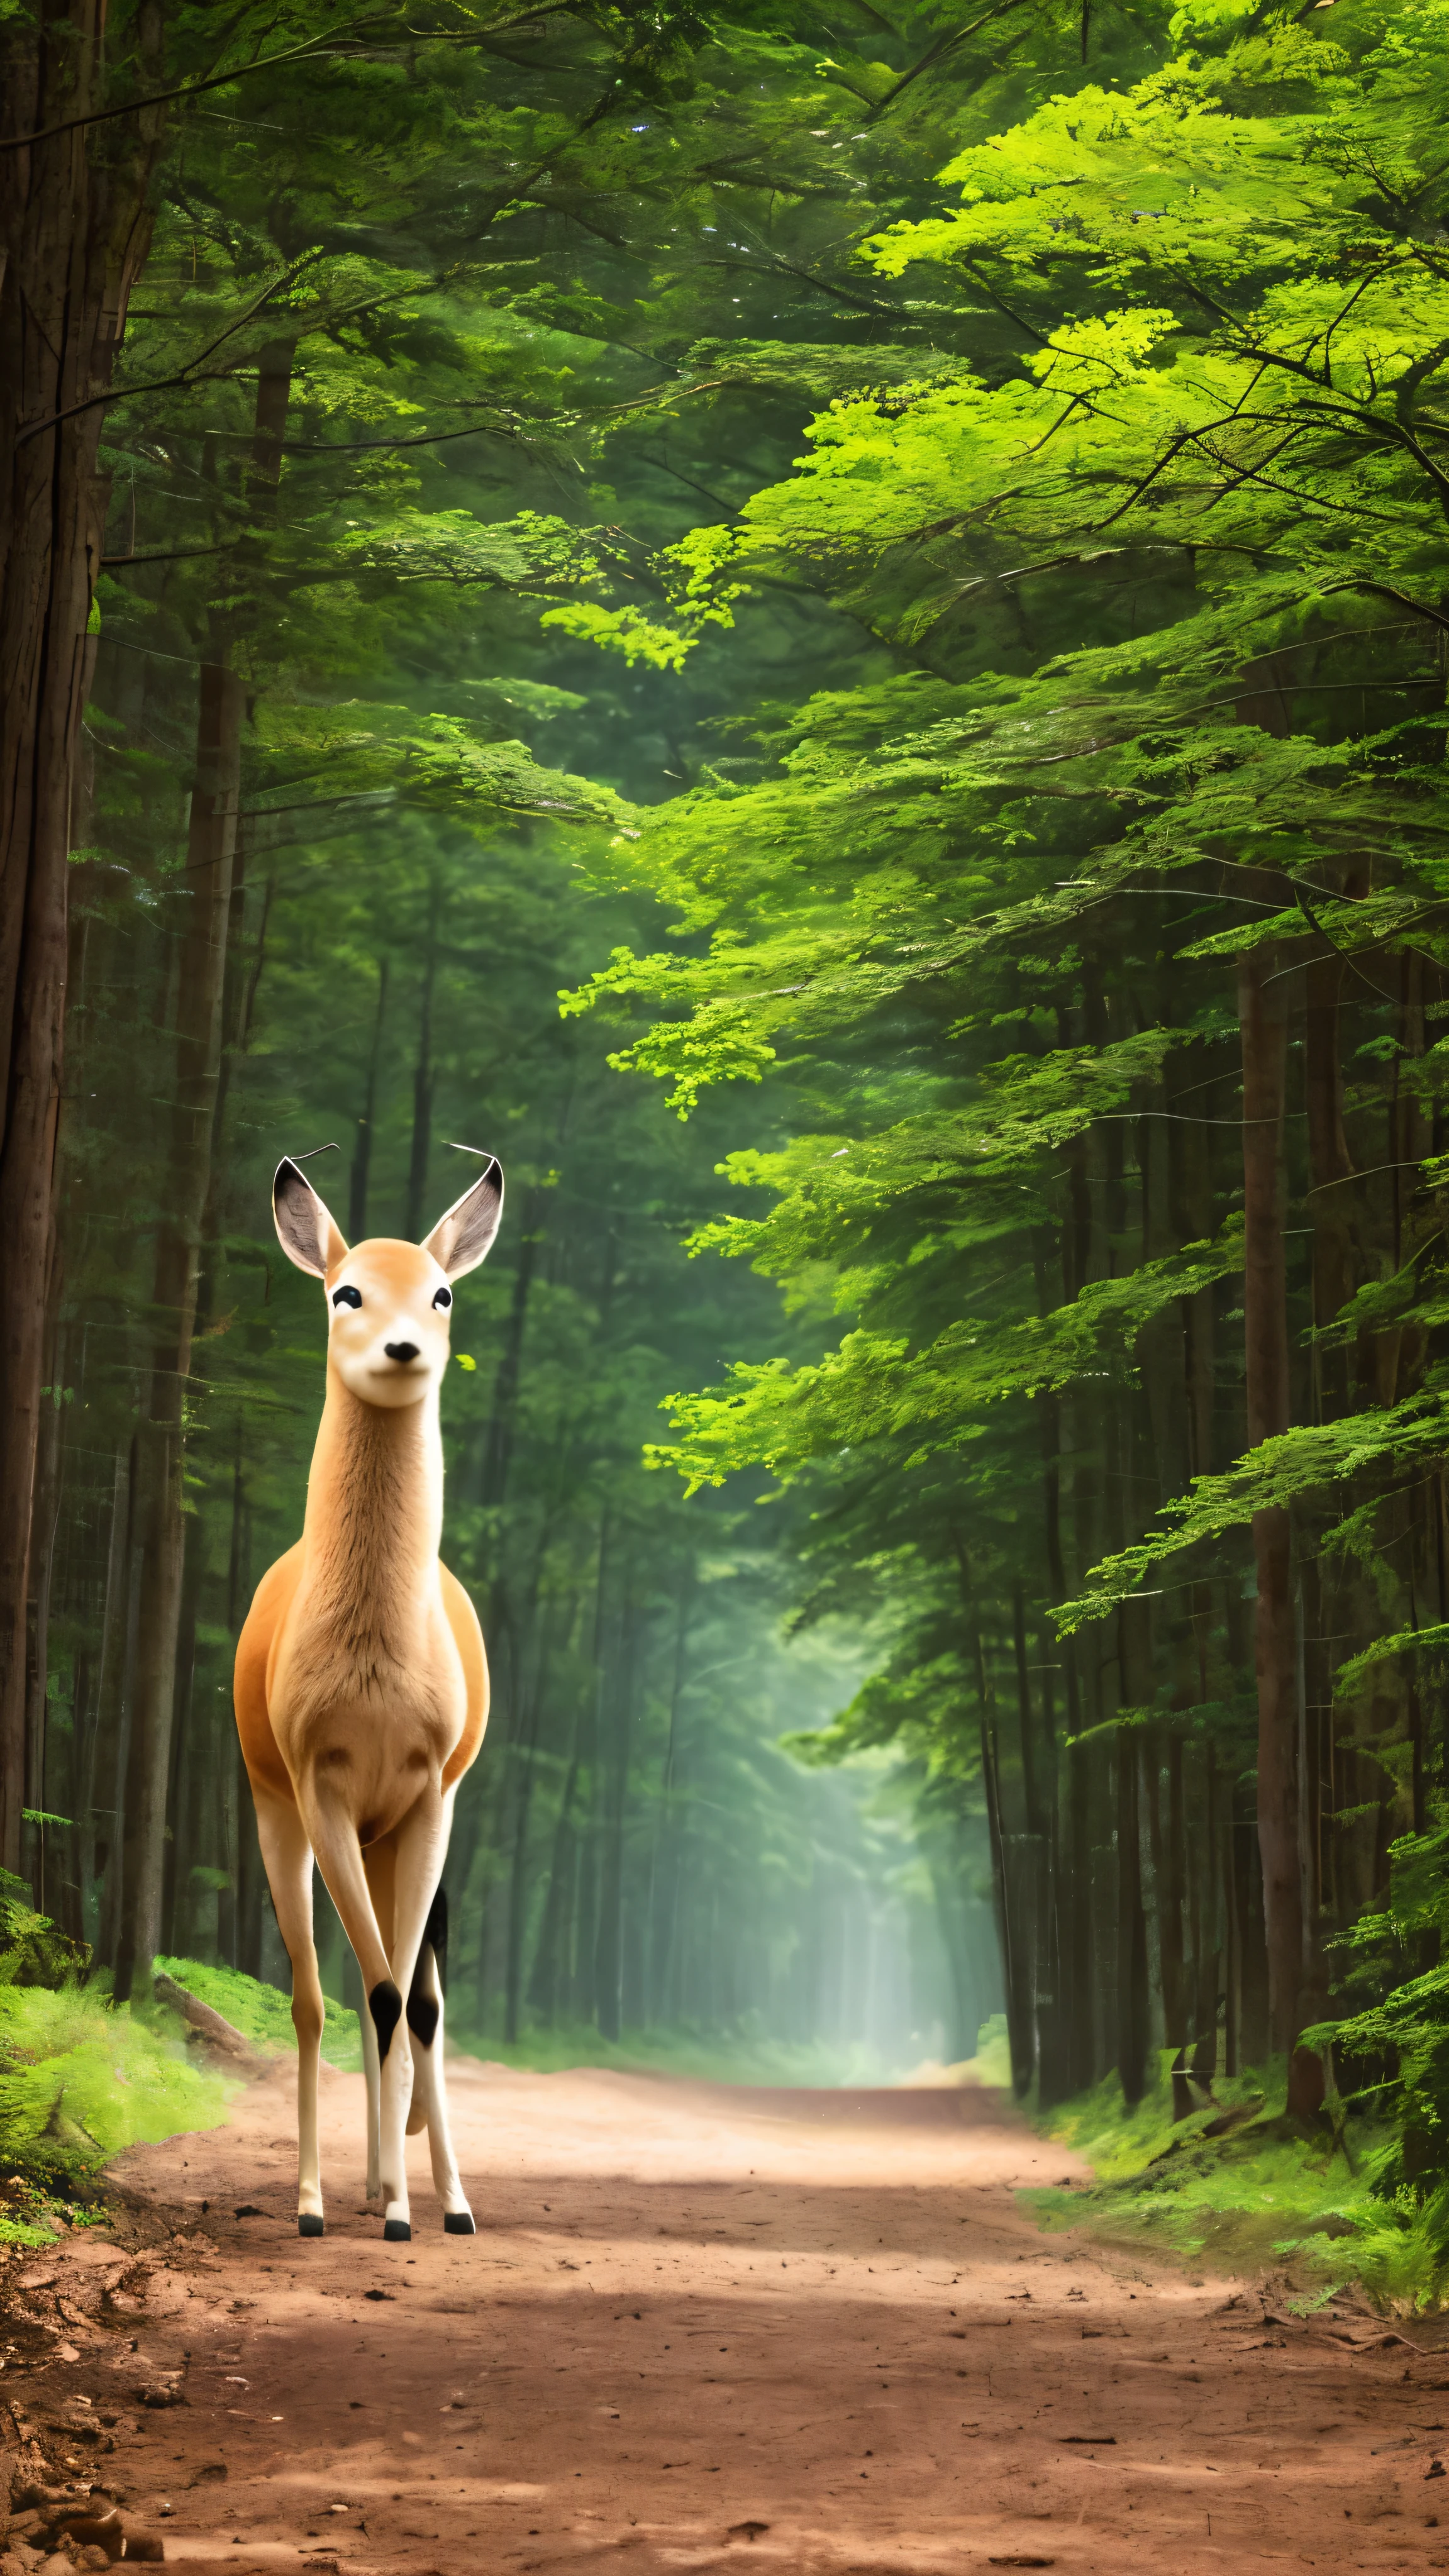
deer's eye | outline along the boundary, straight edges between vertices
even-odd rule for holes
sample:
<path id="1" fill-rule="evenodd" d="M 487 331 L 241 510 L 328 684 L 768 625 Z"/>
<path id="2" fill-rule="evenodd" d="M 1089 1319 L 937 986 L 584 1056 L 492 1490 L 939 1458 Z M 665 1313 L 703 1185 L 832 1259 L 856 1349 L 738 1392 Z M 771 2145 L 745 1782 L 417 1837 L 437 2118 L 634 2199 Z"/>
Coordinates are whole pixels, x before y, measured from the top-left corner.
<path id="1" fill-rule="evenodd" d="M 333 1292 L 332 1302 L 335 1309 L 346 1306 L 352 1309 L 360 1309 L 363 1303 L 362 1295 L 354 1285 L 343 1285 Z"/>
<path id="2" fill-rule="evenodd" d="M 434 1309 L 449 1310 L 453 1301 L 450 1289 L 445 1286 L 439 1288 L 434 1297 L 432 1302 Z"/>

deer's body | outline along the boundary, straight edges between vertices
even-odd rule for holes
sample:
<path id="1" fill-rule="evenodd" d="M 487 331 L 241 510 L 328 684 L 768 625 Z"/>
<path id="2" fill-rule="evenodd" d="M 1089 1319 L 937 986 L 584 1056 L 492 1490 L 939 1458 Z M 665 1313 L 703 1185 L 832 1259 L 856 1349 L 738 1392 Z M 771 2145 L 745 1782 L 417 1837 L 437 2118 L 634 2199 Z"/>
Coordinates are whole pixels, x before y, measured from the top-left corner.
<path id="1" fill-rule="evenodd" d="M 407 2130 L 428 2126 L 433 2173 L 450 2231 L 473 2232 L 448 2134 L 441 2061 L 441 1879 L 456 1785 L 477 1755 L 487 1718 L 488 1678 L 481 1628 L 466 1592 L 439 1560 L 444 1481 L 438 1400 L 448 1349 L 449 1280 L 485 1257 L 501 1212 L 502 1182 L 494 1164 L 421 1246 L 377 1238 L 351 1251 L 297 1167 L 284 1162 L 275 1184 L 278 1233 L 292 1260 L 325 1280 L 331 1313 L 326 1398 L 311 1470 L 302 1539 L 262 1578 L 238 1646 L 235 1686 L 237 1725 L 256 1805 L 260 1843 L 293 1977 L 293 2017 L 299 2044 L 299 2224 L 304 2234 L 322 2230 L 316 2091 L 324 2008 L 311 1927 L 314 1856 L 359 1961 L 367 2001 L 362 2017 L 369 2100 L 368 2195 L 383 2191 L 386 2235 L 411 2233 L 402 2144 Z"/>

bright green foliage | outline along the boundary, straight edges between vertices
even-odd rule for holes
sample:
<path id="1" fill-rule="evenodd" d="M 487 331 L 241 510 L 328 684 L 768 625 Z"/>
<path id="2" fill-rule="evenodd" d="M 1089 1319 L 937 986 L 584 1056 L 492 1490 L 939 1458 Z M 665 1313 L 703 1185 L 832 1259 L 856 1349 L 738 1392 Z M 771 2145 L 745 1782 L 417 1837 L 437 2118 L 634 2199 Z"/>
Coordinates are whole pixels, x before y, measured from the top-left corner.
<path id="1" fill-rule="evenodd" d="M 265 1984 L 235 1969 L 199 1960 L 157 1956 L 155 1967 L 220 2014 L 258 2048 L 268 2053 L 293 2054 L 296 2046 L 289 2001 L 274 1985 Z M 358 2015 L 330 1997 L 324 1997 L 326 2016 L 321 2047 L 324 2060 L 343 2071 L 359 2071 L 363 2063 Z"/>
<path id="2" fill-rule="evenodd" d="M 1386 2195 L 1428 2200 L 1424 2223 L 1438 2254 L 1441 2275 L 1449 2277 L 1449 2192 L 1442 2187 L 1449 2156 L 1449 1962 L 1444 1957 L 1449 1901 L 1449 1833 L 1442 1827 L 1432 1833 L 1405 1837 L 1392 1846 L 1388 1899 L 1366 1915 L 1345 1938 L 1343 1947 L 1359 1964 L 1348 1983 L 1380 1989 L 1391 1983 L 1387 1996 L 1325 2028 L 1341 2055 L 1393 2069 L 1400 2135 L 1380 2181 Z"/>
<path id="3" fill-rule="evenodd" d="M 50 2243 L 54 2230 L 43 2223 L 47 2194 L 71 2195 L 123 2148 L 218 2124 L 224 2118 L 231 2087 L 187 2058 L 184 2039 L 172 2035 L 171 2018 L 156 2029 L 85 1982 L 89 1955 L 28 1903 L 28 1889 L 0 1875 L 0 2127 L 7 2164 L 21 2171 L 7 2179 L 24 2184 L 15 2206 L 33 2206 L 33 2216 L 0 2214 L 0 2242 Z"/>
<path id="4" fill-rule="evenodd" d="M 1166 2057 L 1130 2121 L 1123 2121 L 1119 2088 L 1105 2082 L 1041 2124 L 1048 2138 L 1088 2159 L 1094 2180 L 1088 2188 L 1033 2190 L 1021 2196 L 1049 2230 L 1087 2223 L 1128 2241 L 1160 2245 L 1180 2257 L 1236 2272 L 1286 2266 L 1301 2288 L 1292 2305 L 1302 2313 L 1324 2305 L 1333 2288 L 1363 2278 L 1384 2298 L 1403 2295 L 1390 2284 L 1412 2276 L 1428 2291 L 1422 2234 L 1377 2198 L 1371 2182 L 1382 2154 L 1382 2132 L 1356 2121 L 1350 2144 L 1304 2135 L 1267 2106 L 1266 2078 L 1251 2072 L 1218 2087 L 1215 2102 L 1175 2120 Z M 1240 2123 L 1215 2137 L 1207 2133 L 1234 2114 Z"/>
<path id="5" fill-rule="evenodd" d="M 1266 1441 L 1224 1475 L 1196 1479 L 1188 1494 L 1164 1507 L 1172 1526 L 1094 1567 L 1090 1592 L 1060 1606 L 1058 1621 L 1065 1632 L 1128 1596 L 1137 1583 L 1185 1545 L 1219 1538 L 1248 1524 L 1257 1511 L 1290 1505 L 1299 1496 L 1329 1494 L 1375 1468 L 1403 1469 L 1418 1460 L 1435 1462 L 1446 1453 L 1443 1376 L 1436 1370 L 1417 1393 L 1401 1405 L 1287 1433 Z M 1406 1651 L 1417 1632 L 1404 1629 L 1395 1639 L 1381 1638 L 1341 1667 L 1338 1686 L 1344 1690 L 1395 1646 Z M 1347 1551 L 1371 1547 L 1371 1516 L 1347 1515 L 1326 1536 L 1327 1545 Z"/>
<path id="6" fill-rule="evenodd" d="M 690 1490 L 721 1481 L 731 1469 L 760 1462 L 786 1480 L 813 1457 L 886 1436 L 906 1433 L 914 1442 L 907 1465 L 919 1464 L 934 1447 L 981 1436 L 983 1407 L 1066 1387 L 1085 1375 L 1130 1377 L 1131 1352 L 1142 1329 L 1167 1307 L 1242 1268 L 1241 1238 L 1230 1230 L 1221 1246 L 1190 1246 L 1158 1263 L 1145 1263 L 1123 1280 L 1090 1283 L 1072 1303 L 1045 1316 L 947 1327 L 923 1351 L 864 1331 L 847 1335 L 836 1353 L 817 1365 L 789 1369 L 785 1363 L 736 1364 L 737 1394 L 671 1398 L 679 1440 L 648 1451 L 654 1464 L 674 1464 L 690 1479 Z"/>
<path id="7" fill-rule="evenodd" d="M 0 2123 L 7 2157 L 53 2187 L 71 2188 L 128 2147 L 215 2126 L 224 2119 L 232 2089 L 224 2078 L 188 2061 L 182 2040 L 155 2032 L 126 2007 L 114 2008 L 100 1991 L 70 1985 L 58 1991 L 39 1987 L 9 1990 L 0 2000 Z"/>
<path id="8" fill-rule="evenodd" d="M 1228 1961 L 1229 1884 L 1215 1933 L 1172 1887 L 1167 1811 L 1185 1760 L 1246 1869 L 1254 1707 L 1246 1576 L 1252 1516 L 1282 1504 L 1294 1515 L 1311 1709 L 1314 1931 L 1349 1920 L 1375 1883 L 1374 1818 L 1422 1822 L 1429 1755 L 1406 1678 L 1408 1644 L 1449 1610 L 1431 1522 L 1412 1499 L 1444 1461 L 1442 1209 L 1413 1203 L 1415 1166 L 1437 1178 L 1443 947 L 1442 639 L 1449 277 L 1440 250 L 1443 7 L 1343 1 L 1329 17 L 1195 10 L 1139 28 L 1136 58 L 1054 77 L 944 162 L 936 202 L 879 224 L 860 244 L 861 273 L 973 315 L 946 366 L 831 393 L 792 468 L 666 560 L 660 575 L 735 619 L 780 585 L 823 593 L 870 633 L 877 658 L 846 687 L 767 701 L 698 784 L 609 850 L 617 880 L 650 887 L 674 915 L 675 951 L 615 955 L 566 1006 L 606 1012 L 620 1067 L 658 1078 L 683 1117 L 717 1085 L 783 1085 L 795 1105 L 785 1146 L 729 1154 L 723 1173 L 770 1204 L 705 1228 L 695 1247 L 747 1254 L 826 1347 L 732 1366 L 724 1383 L 674 1398 L 672 1459 L 693 1489 L 764 1468 L 809 1509 L 806 1615 L 853 1600 L 880 1620 L 883 1659 L 829 1743 L 895 1742 L 997 1804 L 997 1889 L 1009 1950 L 1061 1960 L 1053 2009 L 1095 2022 L 1091 2064 L 1141 2065 L 1146 2005 L 1126 1991 L 1126 1928 L 1100 1928 L 1089 1993 L 1066 1996 L 1088 1844 L 1139 1842 L 1116 1902 L 1150 1911 L 1153 1974 L 1175 2038 L 1242 1972 Z M 1308 967 L 1314 1021 L 1284 1128 L 1293 1426 L 1246 1454 L 1237 1291 L 1243 1153 L 1232 966 L 1255 957 L 1286 991 L 1296 1046 Z M 1018 2073 L 1059 2046 L 1020 2002 Z M 1114 1753 L 1101 1733 L 1130 1719 L 1144 1749 Z M 1333 1715 L 1336 1661 L 1361 1703 Z M 1349 958 L 1324 1002 L 1320 962 Z"/>
<path id="9" fill-rule="evenodd" d="M 56 1990 L 81 1983 L 89 1963 L 89 1953 L 31 1906 L 28 1886 L 0 1870 L 0 1989 L 40 1987 Z"/>

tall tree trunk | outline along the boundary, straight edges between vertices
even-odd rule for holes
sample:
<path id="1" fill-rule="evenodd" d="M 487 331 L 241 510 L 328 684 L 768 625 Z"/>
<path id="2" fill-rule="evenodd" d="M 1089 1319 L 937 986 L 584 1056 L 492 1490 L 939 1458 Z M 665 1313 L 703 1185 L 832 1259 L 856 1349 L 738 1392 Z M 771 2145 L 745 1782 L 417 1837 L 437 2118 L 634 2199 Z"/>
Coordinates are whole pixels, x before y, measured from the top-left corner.
<path id="1" fill-rule="evenodd" d="M 45 1359 L 48 1376 L 38 1434 L 27 1611 L 25 1805 L 33 1816 L 47 1811 L 46 1748 L 49 1689 L 49 1628 L 57 1536 L 62 1502 L 64 1332 L 57 1315 L 59 1252 L 57 1245 L 51 1267 Z M 56 1840 L 45 1825 L 29 1824 L 22 1842 L 27 1871 L 40 1911 L 52 1912 L 47 1885 L 47 1841 L 53 1851 Z"/>
<path id="2" fill-rule="evenodd" d="M 1255 1658 L 1258 1704 L 1258 1817 L 1267 1948 L 1271 2045 L 1290 2054 L 1290 2109 L 1312 2108 L 1313 2077 L 1296 2050 L 1304 1969 L 1304 1938 L 1299 1821 L 1297 1662 L 1290 1518 L 1285 1506 L 1269 1506 L 1253 1515 L 1252 1532 L 1257 1580 Z M 1282 1152 L 1288 1011 L 1275 951 L 1267 946 L 1242 959 L 1239 971 L 1239 1018 L 1242 1050 L 1245 1229 L 1244 1313 L 1247 1439 L 1252 1448 L 1286 1430 L 1290 1420 L 1290 1361 L 1286 1303 Z"/>
<path id="3" fill-rule="evenodd" d="M 555 1822 L 546 1896 L 528 1989 L 528 2003 L 535 2016 L 548 2027 L 555 2021 L 560 1994 L 567 1991 L 569 1980 L 569 1935 L 573 1921 L 577 1852 L 573 1809 L 579 1781 L 579 1717 L 576 1711 L 573 1733 L 573 1746 Z"/>
<path id="4" fill-rule="evenodd" d="M 642 1622 L 631 1595 L 625 1600 L 614 1671 L 614 1722 L 607 1760 L 607 1804 L 604 1825 L 595 1979 L 596 2019 L 601 2036 L 614 2041 L 621 2036 L 624 1977 L 625 1835 L 628 1794 L 628 1774 Z"/>
<path id="5" fill-rule="evenodd" d="M 1186 1859 L 1183 1804 L 1183 1746 L 1180 1731 L 1174 1725 L 1167 1734 L 1167 1810 L 1158 1891 L 1159 1948 L 1165 2040 L 1175 2053 L 1173 2084 L 1174 2120 L 1188 2116 L 1193 2105 L 1181 2069 L 1188 2037 L 1184 1937 Z"/>
<path id="6" fill-rule="evenodd" d="M 644 1910 L 648 1944 L 644 2024 L 651 2028 L 659 2018 L 659 1962 L 667 1953 L 667 1943 L 661 1939 L 659 1889 L 661 1855 L 671 1841 L 673 1820 L 672 1803 L 680 1714 L 686 1669 L 689 1628 L 697 1578 L 697 1563 L 692 1554 L 685 1563 L 677 1604 L 668 1723 L 660 1791 L 651 1845 L 648 1881 Z"/>
<path id="7" fill-rule="evenodd" d="M 117 1996 L 147 1980 L 160 1933 L 164 1882 L 166 1810 L 174 1727 L 186 1536 L 183 1501 L 184 1400 L 202 1284 L 202 1257 L 217 1139 L 238 827 L 245 688 L 226 660 L 232 637 L 218 623 L 199 675 L 196 766 L 186 864 L 189 913 L 178 957 L 176 1099 L 156 1261 L 155 1298 L 158 1340 L 152 1355 L 148 1409 L 138 1441 L 137 1527 L 142 1560 L 140 1631 L 126 1777 L 124 1875 L 116 1963 Z M 244 489 L 254 526 L 264 530 L 275 520 L 292 368 L 292 344 L 276 340 L 261 353 Z"/>
<path id="8" fill-rule="evenodd" d="M 67 873 L 94 588 L 100 562 L 106 493 L 97 462 L 104 411 L 94 400 L 109 387 L 132 287 L 149 244 L 146 198 L 164 114 L 155 109 L 0 154 L 0 1237 L 7 1267 L 0 1309 L 0 1867 L 19 1868 L 24 1791 L 25 1609 L 50 1247 L 67 959 Z M 104 83 L 105 0 L 38 0 L 0 26 L 0 140 L 87 115 Z M 162 11 L 146 0 L 132 24 L 142 86 L 154 82 Z"/>
<path id="9" fill-rule="evenodd" d="M 185 1541 L 182 1488 L 184 1400 L 198 1297 L 202 1224 L 209 1185 L 220 1055 L 226 950 L 238 806 L 243 692 L 238 676 L 215 660 L 201 666 L 197 775 L 188 845 L 190 915 L 181 944 L 177 1010 L 177 1094 L 157 1251 L 154 1300 L 158 1327 L 145 1417 L 139 1427 L 136 1523 L 142 1558 L 140 1625 L 125 1796 L 124 1878 L 115 1990 L 122 1999 L 147 1977 L 160 1932 L 165 1828 Z"/>
<path id="10" fill-rule="evenodd" d="M 1143 1898 L 1137 1728 L 1120 1724 L 1116 1732 L 1117 1944 L 1117 2064 L 1125 2103 L 1132 2109 L 1145 2093 L 1149 2034 L 1149 1995 L 1146 1911 Z M 1139 1705 L 1151 1675 L 1150 1641 L 1145 1633 L 1146 1605 L 1124 1602 L 1119 1611 L 1120 1653 L 1124 1698 Z"/>

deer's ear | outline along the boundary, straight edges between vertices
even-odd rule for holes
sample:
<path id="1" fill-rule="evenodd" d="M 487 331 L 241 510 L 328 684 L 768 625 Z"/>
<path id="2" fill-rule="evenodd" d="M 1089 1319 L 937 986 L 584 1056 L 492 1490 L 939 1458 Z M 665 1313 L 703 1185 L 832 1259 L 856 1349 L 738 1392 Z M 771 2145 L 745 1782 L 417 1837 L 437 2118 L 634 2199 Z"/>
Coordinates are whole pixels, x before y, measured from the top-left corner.
<path id="1" fill-rule="evenodd" d="M 503 1174 L 497 1160 L 493 1158 L 477 1181 L 450 1208 L 438 1222 L 423 1245 L 451 1280 L 472 1270 L 483 1261 L 491 1247 L 501 1219 L 504 1194 Z"/>
<path id="2" fill-rule="evenodd" d="M 325 1278 L 347 1258 L 348 1246 L 325 1204 L 296 1164 L 286 1158 L 278 1165 L 273 1188 L 274 1219 L 278 1238 L 289 1259 L 301 1270 L 319 1278 Z"/>

